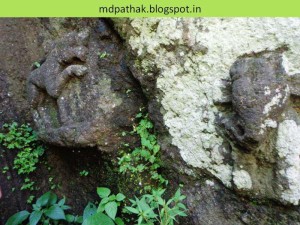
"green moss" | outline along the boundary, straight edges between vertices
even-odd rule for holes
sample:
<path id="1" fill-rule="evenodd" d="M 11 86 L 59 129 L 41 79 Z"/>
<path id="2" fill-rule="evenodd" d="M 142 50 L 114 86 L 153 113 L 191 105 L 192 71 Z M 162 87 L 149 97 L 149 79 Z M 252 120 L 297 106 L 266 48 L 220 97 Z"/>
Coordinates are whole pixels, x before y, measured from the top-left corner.
<path id="1" fill-rule="evenodd" d="M 60 127 L 60 124 L 58 118 L 58 114 L 56 109 L 52 107 L 50 107 L 49 110 L 49 114 L 52 126 L 56 128 Z"/>

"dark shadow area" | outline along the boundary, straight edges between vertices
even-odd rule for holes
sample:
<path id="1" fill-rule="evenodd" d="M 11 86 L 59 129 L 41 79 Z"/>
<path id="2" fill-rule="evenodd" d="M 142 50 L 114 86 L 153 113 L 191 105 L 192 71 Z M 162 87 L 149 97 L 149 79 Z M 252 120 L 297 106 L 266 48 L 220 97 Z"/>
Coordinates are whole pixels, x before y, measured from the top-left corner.
<path id="1" fill-rule="evenodd" d="M 52 146 L 48 146 L 36 169 L 29 177 L 35 184 L 38 189 L 33 191 L 25 190 L 20 190 L 25 177 L 17 174 L 16 170 L 13 169 L 13 161 L 17 153 L 15 150 L 1 148 L 1 153 L 0 168 L 9 167 L 8 171 L 4 174 L 2 169 L 0 175 L 1 186 L 3 195 L 0 201 L 0 224 L 4 224 L 9 217 L 20 210 L 31 210 L 31 205 L 26 203 L 29 196 L 33 195 L 36 197 L 33 201 L 34 204 L 37 197 L 50 190 L 57 194 L 61 198 L 65 196 L 67 200 L 66 203 L 73 208 L 69 212 L 76 214 L 82 214 L 84 208 L 89 201 L 94 202 L 100 200 L 96 192 L 96 188 L 102 186 L 109 187 L 112 191 L 116 191 L 117 187 L 118 177 L 114 172 L 110 159 L 113 157 L 94 148 L 76 149 L 69 149 Z M 82 174 L 83 170 L 87 172 L 87 176 Z"/>

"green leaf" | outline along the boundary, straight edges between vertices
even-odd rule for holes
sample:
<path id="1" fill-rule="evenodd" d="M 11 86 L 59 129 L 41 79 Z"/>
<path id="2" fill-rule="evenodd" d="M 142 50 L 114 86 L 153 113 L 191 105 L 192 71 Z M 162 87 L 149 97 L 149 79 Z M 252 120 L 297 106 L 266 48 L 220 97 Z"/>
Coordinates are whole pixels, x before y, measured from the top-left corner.
<path id="1" fill-rule="evenodd" d="M 107 202 L 107 201 L 104 203 L 101 201 L 99 205 L 98 204 L 97 213 L 102 212 L 105 210 L 105 206 Z M 105 198 L 106 200 L 109 198 Z M 103 198 L 102 200 L 104 200 Z"/>
<path id="2" fill-rule="evenodd" d="M 115 225 L 112 219 L 105 215 L 106 214 L 101 213 L 97 213 L 84 220 L 82 225 Z"/>
<path id="3" fill-rule="evenodd" d="M 13 149 L 15 147 L 14 143 L 9 143 L 11 144 L 8 144 L 7 148 L 9 149 Z"/>
<path id="4" fill-rule="evenodd" d="M 118 207 L 116 202 L 110 202 L 106 204 L 105 207 L 105 211 L 109 217 L 113 219 L 114 220 L 117 213 L 117 209 Z"/>
<path id="5" fill-rule="evenodd" d="M 28 211 L 20 211 L 9 218 L 5 225 L 17 225 L 21 224 L 24 220 L 26 220 L 30 214 Z"/>
<path id="6" fill-rule="evenodd" d="M 145 168 L 145 165 L 141 164 L 140 163 L 137 167 L 137 169 L 139 172 L 143 172 Z"/>
<path id="7" fill-rule="evenodd" d="M 148 211 L 146 210 L 150 209 L 150 207 L 147 203 L 143 197 L 138 203 L 139 210 L 140 209 L 143 211 Z"/>
<path id="8" fill-rule="evenodd" d="M 116 225 L 125 225 L 125 224 L 121 218 L 117 217 L 115 220 Z"/>
<path id="9" fill-rule="evenodd" d="M 43 213 L 42 211 L 33 211 L 30 216 L 29 219 L 29 225 L 36 225 L 40 220 Z"/>
<path id="10" fill-rule="evenodd" d="M 142 225 L 141 224 L 143 221 L 143 217 L 141 215 L 138 219 L 138 225 Z"/>
<path id="11" fill-rule="evenodd" d="M 112 195 L 108 197 L 108 200 L 111 201 L 115 201 L 116 200 L 116 196 L 114 195 Z"/>
<path id="12" fill-rule="evenodd" d="M 85 208 L 83 214 L 83 220 L 85 220 L 91 216 L 95 214 L 96 214 L 97 209 L 95 205 L 93 203 L 89 202 Z"/>
<path id="13" fill-rule="evenodd" d="M 62 210 L 67 210 L 71 209 L 71 207 L 67 205 L 63 205 L 61 206 L 60 206 Z"/>
<path id="14" fill-rule="evenodd" d="M 65 199 L 66 201 L 65 197 L 59 201 L 58 204 L 60 206 L 61 206 L 65 204 Z"/>
<path id="15" fill-rule="evenodd" d="M 139 212 L 136 208 L 130 207 L 125 207 L 128 211 L 135 214 L 139 214 Z"/>
<path id="16" fill-rule="evenodd" d="M 185 212 L 181 211 L 179 211 L 177 215 L 184 217 L 188 216 L 187 215 Z"/>
<path id="17" fill-rule="evenodd" d="M 136 116 L 136 118 L 140 118 L 144 115 L 142 113 L 138 113 Z"/>
<path id="18" fill-rule="evenodd" d="M 33 204 L 32 207 L 34 211 L 38 211 L 41 210 L 41 207 L 40 207 L 35 204 Z"/>
<path id="19" fill-rule="evenodd" d="M 42 65 L 38 62 L 34 62 L 34 66 L 36 66 L 38 68 Z"/>
<path id="20" fill-rule="evenodd" d="M 187 209 L 185 205 L 181 203 L 178 203 L 177 206 L 182 209 L 185 210 Z"/>
<path id="21" fill-rule="evenodd" d="M 97 194 L 102 198 L 108 197 L 109 196 L 111 192 L 110 189 L 103 187 L 98 187 L 97 190 Z"/>
<path id="22" fill-rule="evenodd" d="M 66 221 L 70 223 L 74 222 L 75 220 L 75 216 L 71 215 L 72 214 L 67 214 L 66 217 Z"/>
<path id="23" fill-rule="evenodd" d="M 49 225 L 49 219 L 45 219 L 47 220 L 44 220 L 43 225 Z"/>
<path id="24" fill-rule="evenodd" d="M 181 195 L 181 191 L 179 187 L 174 196 L 176 199 L 180 199 L 179 198 Z"/>
<path id="25" fill-rule="evenodd" d="M 165 202 L 161 197 L 157 196 L 156 198 L 159 205 L 164 206 L 165 204 Z"/>
<path id="26" fill-rule="evenodd" d="M 75 219 L 76 220 L 73 222 L 78 223 L 82 224 L 83 222 L 83 217 L 81 216 L 76 216 Z"/>
<path id="27" fill-rule="evenodd" d="M 181 201 L 185 199 L 187 197 L 185 195 L 181 195 L 178 200 Z"/>
<path id="28" fill-rule="evenodd" d="M 160 147 L 159 145 L 155 145 L 153 149 L 153 152 L 156 154 L 158 151 L 159 153 Z"/>
<path id="29" fill-rule="evenodd" d="M 63 210 L 57 205 L 53 205 L 55 206 L 52 206 L 44 212 L 46 216 L 52 219 L 57 220 L 65 220 L 66 218 L 65 219 L 65 214 Z"/>
<path id="30" fill-rule="evenodd" d="M 121 194 L 123 193 L 118 193 L 116 196 L 116 200 L 118 201 L 122 201 L 126 198 L 125 195 Z"/>
<path id="31" fill-rule="evenodd" d="M 37 199 L 36 204 L 39 208 L 40 207 L 44 206 L 48 204 L 49 200 L 51 197 L 51 193 L 50 191 L 44 194 L 39 198 Z"/>
<path id="32" fill-rule="evenodd" d="M 51 192 L 50 193 L 49 202 L 48 203 L 50 206 L 56 203 L 57 201 L 57 195 Z"/>
<path id="33" fill-rule="evenodd" d="M 105 205 L 108 201 L 109 203 L 109 198 L 107 197 L 106 197 L 102 199 L 100 203 L 100 205 Z"/>

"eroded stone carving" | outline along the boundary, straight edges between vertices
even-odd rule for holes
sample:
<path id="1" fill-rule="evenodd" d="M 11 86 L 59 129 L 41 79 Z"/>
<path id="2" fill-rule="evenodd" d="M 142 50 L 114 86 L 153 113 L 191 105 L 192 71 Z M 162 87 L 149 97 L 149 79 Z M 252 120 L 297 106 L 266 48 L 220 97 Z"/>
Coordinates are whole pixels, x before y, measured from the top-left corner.
<path id="1" fill-rule="evenodd" d="M 47 142 L 57 145 L 77 147 L 88 146 L 97 146 L 101 149 L 109 151 L 116 150 L 120 143 L 122 142 L 121 131 L 131 128 L 133 118 L 143 104 L 143 97 L 139 89 L 139 86 L 133 78 L 125 63 L 125 52 L 118 38 L 114 33 L 104 22 L 100 20 L 98 26 L 93 30 L 86 30 L 79 32 L 72 32 L 52 44 L 50 51 L 45 60 L 40 67 L 32 71 L 28 80 L 28 97 L 33 109 L 33 114 L 35 122 L 38 128 L 40 137 Z"/>
<path id="2" fill-rule="evenodd" d="M 233 224 L 270 223 L 294 224 L 300 220 L 294 216 L 299 214 L 297 210 L 290 222 L 282 217 L 283 212 L 290 212 L 291 206 L 267 216 L 271 209 L 275 209 L 274 204 L 266 204 L 267 208 L 258 208 L 259 213 L 254 215 L 251 211 L 247 200 L 238 201 L 243 204 L 229 203 L 234 197 L 228 197 L 228 193 L 222 191 L 210 183 L 206 186 L 202 180 L 203 171 L 211 175 L 210 181 L 214 177 L 229 188 L 233 188 L 240 193 L 255 198 L 260 198 L 268 201 L 273 200 L 296 204 L 299 198 L 297 184 L 299 169 L 299 158 L 295 146 L 298 133 L 295 124 L 299 127 L 297 120 L 300 107 L 299 97 L 293 95 L 292 79 L 297 79 L 295 74 L 300 73 L 300 47 L 299 43 L 300 31 L 300 18 L 196 18 L 192 19 L 176 18 L 161 19 L 157 18 L 148 19 L 142 18 L 115 18 L 116 26 L 126 41 L 128 47 L 137 59 L 134 63 L 139 72 L 133 76 L 140 76 L 141 85 L 151 90 L 152 86 L 147 83 L 147 77 L 156 78 L 156 92 L 152 91 L 149 95 L 150 100 L 158 97 L 156 93 L 160 92 L 159 102 L 164 124 L 171 137 L 163 139 L 162 143 L 171 143 L 174 147 L 174 151 L 162 146 L 163 153 L 168 153 L 175 176 L 182 173 L 188 174 L 182 180 L 191 177 L 198 182 L 186 181 L 184 190 L 188 193 L 188 205 L 193 214 L 193 224 Z M 240 146 L 230 130 L 231 138 L 223 136 L 224 127 L 220 127 L 219 118 L 227 118 L 233 113 L 231 101 L 231 85 L 230 69 L 234 62 L 247 54 L 253 58 L 262 56 L 266 50 L 274 54 L 281 54 L 277 50 L 287 45 L 288 49 L 281 52 L 283 62 L 280 68 L 284 67 L 288 82 L 291 95 L 285 108 L 277 123 L 277 128 L 267 127 L 259 142 L 250 145 L 248 151 Z M 279 143 L 285 147 L 281 158 L 278 154 Z M 244 214 L 240 219 L 233 219 L 240 209 Z M 220 205 L 219 199 L 224 197 L 224 205 Z M 206 51 L 198 51 L 203 45 Z M 288 176 L 286 171 L 290 167 L 290 172 Z M 181 157 L 184 163 L 176 159 Z M 222 213 L 226 219 L 220 219 Z M 270 96 L 261 96 L 267 98 L 271 101 Z M 228 147 L 229 140 L 232 147 Z M 292 174 L 296 175 L 292 180 Z M 210 193 L 215 190 L 215 194 Z"/>
<path id="3" fill-rule="evenodd" d="M 293 85 L 299 81 L 296 74 L 300 72 L 299 49 L 300 19 L 266 19 L 257 20 L 256 18 L 216 19 L 146 19 L 134 18 L 136 19 L 116 19 L 116 27 L 126 40 L 128 47 L 133 53 L 135 58 L 134 65 L 138 71 L 133 74 L 139 78 L 142 85 L 151 90 L 151 86 L 145 82 L 149 76 L 156 79 L 156 92 L 149 92 L 150 98 L 154 99 L 160 93 L 158 100 L 161 105 L 159 109 L 162 114 L 163 122 L 170 135 L 169 142 L 176 146 L 184 162 L 198 172 L 192 172 L 186 169 L 188 175 L 205 173 L 215 177 L 228 187 L 234 189 L 242 194 L 263 199 L 271 199 L 287 203 L 297 204 L 299 187 L 294 183 L 300 173 L 297 167 L 297 151 L 292 143 L 296 143 L 297 132 L 292 137 L 285 131 L 290 130 L 297 131 L 295 123 L 299 126 L 300 99 L 296 95 L 298 85 Z M 248 71 L 249 78 L 239 78 L 235 88 L 239 89 L 239 98 L 244 92 L 247 98 L 243 105 L 239 100 L 232 104 L 232 94 L 231 77 L 229 72 L 235 61 L 243 62 L 251 64 L 257 71 L 252 74 Z M 263 84 L 269 83 L 266 88 L 262 85 L 253 87 L 244 86 L 245 90 L 237 85 L 248 83 L 247 79 Z M 290 153 L 279 156 L 279 144 L 289 150 L 283 151 Z M 253 103 L 248 93 L 252 93 L 257 102 Z M 247 116 L 249 112 L 254 114 L 251 119 Z M 220 126 L 220 117 L 223 123 L 227 126 Z M 206 51 L 198 50 L 205 47 Z M 288 159 L 294 158 L 291 163 Z M 236 70 L 239 66 L 235 64 Z"/>
<path id="4" fill-rule="evenodd" d="M 79 78 L 86 74 L 88 70 L 84 64 L 86 63 L 88 52 L 87 43 L 89 34 L 88 30 L 79 34 L 75 32 L 69 34 L 61 41 L 55 46 L 41 67 L 33 71 L 32 72 L 29 78 L 28 91 L 30 104 L 35 108 L 39 102 L 42 92 L 46 91 L 48 95 L 55 99 L 58 98 L 68 82 L 72 77 L 77 77 Z"/>
<path id="5" fill-rule="evenodd" d="M 299 97 L 299 75 L 288 76 L 283 66 L 283 61 L 282 54 L 278 52 L 262 53 L 258 55 L 242 57 L 235 62 L 231 68 L 230 73 L 232 80 L 232 103 L 234 114 L 230 119 L 223 119 L 227 133 L 235 147 L 235 151 L 233 151 L 234 161 L 234 177 L 233 182 L 238 190 L 247 190 L 257 195 L 271 198 L 278 199 L 285 203 L 291 203 L 297 205 L 300 199 L 300 186 L 299 182 L 300 176 L 300 158 L 299 142 L 300 138 L 300 121 L 297 111 L 297 104 Z M 236 176 L 242 172 L 244 176 Z"/>
<path id="6" fill-rule="evenodd" d="M 230 136 L 240 145 L 242 149 L 252 150 L 257 148 L 265 139 L 268 135 L 270 128 L 276 128 L 281 115 L 286 108 L 290 92 L 288 87 L 286 73 L 282 65 L 282 58 L 280 54 L 268 54 L 258 57 L 247 57 L 239 59 L 232 65 L 230 72 L 232 79 L 232 103 L 235 114 L 231 120 L 226 123 L 226 128 Z"/>

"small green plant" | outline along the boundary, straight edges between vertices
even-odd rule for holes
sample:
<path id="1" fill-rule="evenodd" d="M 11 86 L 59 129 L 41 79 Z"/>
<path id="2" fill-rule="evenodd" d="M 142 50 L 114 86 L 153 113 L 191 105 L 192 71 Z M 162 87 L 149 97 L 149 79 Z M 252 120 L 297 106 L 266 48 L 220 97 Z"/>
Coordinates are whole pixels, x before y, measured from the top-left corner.
<path id="1" fill-rule="evenodd" d="M 70 223 L 82 223 L 82 217 L 75 216 L 68 214 L 66 216 L 65 211 L 71 208 L 67 205 L 65 205 L 65 198 L 58 201 L 57 195 L 51 192 L 47 192 L 37 199 L 36 203 L 32 205 L 32 211 L 31 213 L 25 210 L 19 212 L 15 214 L 9 218 L 5 225 L 17 225 L 21 224 L 27 220 L 29 225 L 38 225 L 36 224 L 51 225 L 51 224 L 55 225 L 59 224 L 59 221 L 66 221 Z"/>
<path id="2" fill-rule="evenodd" d="M 153 131 L 153 124 L 148 117 L 148 115 L 143 115 L 142 113 L 138 113 L 136 117 L 139 121 L 138 125 L 134 127 L 132 134 L 137 133 L 140 138 L 141 146 L 136 148 L 132 150 L 123 150 L 121 156 L 118 160 L 119 172 L 123 174 L 129 173 L 131 178 L 139 183 L 137 185 L 143 186 L 145 191 L 150 191 L 154 187 L 163 187 L 169 182 L 157 171 L 161 168 L 160 153 L 160 147 L 157 141 L 157 139 Z M 150 179 L 150 182 L 146 181 Z M 126 143 L 124 146 L 127 147 Z"/>
<path id="3" fill-rule="evenodd" d="M 29 126 L 24 124 L 20 126 L 15 122 L 9 124 L 4 124 L 2 127 L 8 131 L 7 133 L 0 133 L 0 143 L 9 149 L 20 149 L 14 161 L 14 169 L 17 169 L 18 174 L 29 174 L 35 170 L 40 156 L 44 154 L 44 148 L 40 145 L 37 144 L 37 135 Z"/>
<path id="4" fill-rule="evenodd" d="M 180 188 L 170 199 L 166 200 L 162 197 L 165 192 L 164 188 L 159 190 L 152 190 L 151 194 L 144 194 L 139 198 L 135 197 L 135 199 L 129 199 L 130 204 L 123 209 L 123 212 L 134 216 L 135 225 L 173 225 L 177 222 L 176 218 L 186 216 L 186 206 L 181 202 L 187 197 L 181 194 Z M 88 203 L 84 210 L 83 217 L 83 225 L 93 225 L 97 224 L 114 225 L 125 225 L 124 221 L 119 217 L 116 217 L 119 212 L 118 211 L 122 203 L 125 204 L 126 197 L 121 193 L 112 196 L 109 188 L 101 187 L 97 188 L 97 192 L 101 199 L 101 200 L 98 206 L 92 203 Z"/>
<path id="5" fill-rule="evenodd" d="M 44 148 L 38 144 L 37 139 L 37 135 L 28 124 L 24 124 L 20 126 L 15 122 L 9 124 L 4 124 L 3 127 L 7 132 L 5 133 L 0 133 L 0 143 L 4 146 L 9 149 L 18 149 L 19 151 L 17 155 L 14 160 L 14 164 L 13 169 L 16 169 L 19 175 L 23 174 L 28 175 L 36 170 L 36 166 L 39 161 L 39 158 L 44 154 Z M 27 190 L 25 189 L 33 190 L 34 182 L 27 177 L 26 177 L 22 186 L 20 190 Z M 9 168 L 4 168 L 6 172 Z"/>
<path id="6" fill-rule="evenodd" d="M 176 221 L 176 217 L 181 216 L 187 216 L 185 212 L 187 211 L 186 206 L 181 202 L 187 197 L 181 194 L 180 189 L 178 189 L 174 196 L 168 200 L 163 199 L 162 196 L 166 190 L 162 189 L 160 190 L 152 190 L 152 194 L 147 194 L 143 195 L 140 199 L 136 197 L 135 200 L 130 199 L 131 205 L 124 208 L 128 211 L 128 212 L 137 216 L 137 225 L 174 225 Z"/>
<path id="7" fill-rule="evenodd" d="M 28 146 L 19 151 L 18 155 L 17 156 L 14 161 L 14 169 L 17 169 L 19 175 L 20 174 L 29 174 L 35 170 L 36 169 L 36 165 L 39 161 L 40 156 L 42 156 L 44 152 L 44 148 L 41 146 L 33 146 L 35 147 L 29 146 L 31 147 Z"/>
<path id="8" fill-rule="evenodd" d="M 83 171 L 80 171 L 79 175 L 80 173 L 80 176 L 86 176 L 84 177 L 88 176 L 89 172 L 85 170 L 81 170 Z"/>
<path id="9" fill-rule="evenodd" d="M 114 225 L 124 225 L 124 223 L 122 219 L 118 217 L 116 217 L 118 212 L 118 209 L 122 201 L 123 202 L 125 198 L 125 196 L 121 193 L 116 194 L 118 195 L 111 194 L 111 193 L 110 189 L 103 187 L 98 187 L 97 189 L 97 193 L 102 200 L 100 202 L 98 206 L 98 208 L 95 204 L 91 203 L 88 203 L 88 204 L 84 210 L 83 217 L 83 224 L 81 225 L 93 225 L 97 224 Z"/>
<path id="10" fill-rule="evenodd" d="M 49 182 L 47 183 L 50 185 L 50 189 L 53 190 L 59 186 L 60 185 L 58 185 L 54 182 L 54 178 L 50 176 L 48 179 Z"/>
<path id="11" fill-rule="evenodd" d="M 100 59 L 102 59 L 106 58 L 109 54 L 105 51 L 103 52 L 99 52 L 98 55 Z"/>
<path id="12" fill-rule="evenodd" d="M 2 168 L 2 173 L 5 174 L 8 172 L 9 168 L 10 167 L 6 166 Z"/>
<path id="13" fill-rule="evenodd" d="M 29 190 L 33 191 L 34 190 L 34 186 L 35 182 L 30 180 L 31 179 L 27 177 L 24 179 L 24 183 L 22 185 L 20 190 Z"/>
<path id="14" fill-rule="evenodd" d="M 126 92 L 126 94 L 129 98 L 129 94 L 133 91 L 131 89 L 127 89 Z"/>
<path id="15" fill-rule="evenodd" d="M 27 200 L 26 202 L 29 204 L 31 204 L 33 201 L 35 197 L 36 196 L 30 195 Z"/>
<path id="16" fill-rule="evenodd" d="M 38 68 L 42 65 L 40 63 L 36 61 L 36 62 L 33 63 L 33 67 L 34 65 L 37 69 Z"/>
<path id="17" fill-rule="evenodd" d="M 9 132 L 5 133 L 0 133 L 0 143 L 2 144 L 9 149 L 21 149 L 29 145 L 37 140 L 36 134 L 33 131 L 29 126 L 24 124 L 20 126 L 16 122 L 12 122 L 14 123 L 8 124 L 7 123 L 3 125 L 3 128 Z"/>

